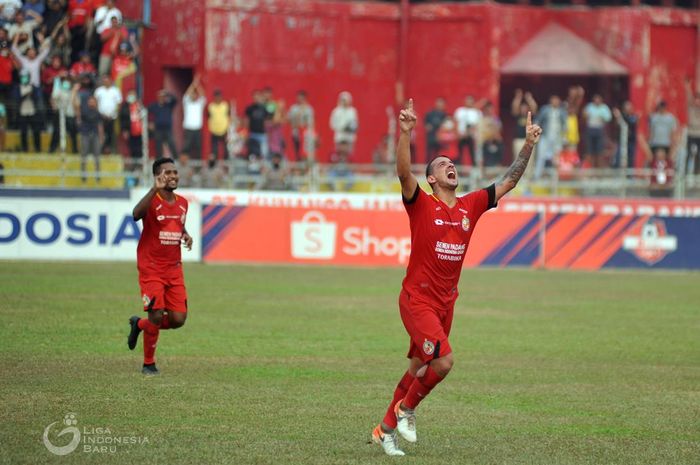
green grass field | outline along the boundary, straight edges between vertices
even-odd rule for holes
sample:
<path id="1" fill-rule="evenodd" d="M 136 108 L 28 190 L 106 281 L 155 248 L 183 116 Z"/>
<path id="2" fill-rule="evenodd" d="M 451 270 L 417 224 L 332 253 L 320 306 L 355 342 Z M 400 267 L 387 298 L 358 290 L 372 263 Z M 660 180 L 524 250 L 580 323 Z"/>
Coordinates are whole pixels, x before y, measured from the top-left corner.
<path id="1" fill-rule="evenodd" d="M 161 332 L 158 354 L 159 377 L 143 378 L 141 343 L 133 353 L 126 348 L 127 318 L 140 311 L 135 264 L 0 263 L 0 464 L 120 463 L 129 464 L 367 464 L 372 463 L 441 464 L 700 464 L 700 274 L 624 272 L 586 273 L 515 270 L 464 270 L 451 340 L 456 360 L 454 370 L 418 409 L 419 443 L 405 446 L 407 458 L 388 458 L 378 446 L 366 444 L 372 428 L 378 423 L 406 364 L 407 339 L 398 315 L 397 297 L 404 270 L 186 265 L 191 318 L 181 330 Z M 83 441 L 108 436 L 148 438 L 147 444 L 119 445 L 115 452 L 85 452 L 83 442 L 74 453 L 61 457 L 50 454 L 41 441 L 45 426 L 62 419 L 68 411 L 76 413 Z M 67 444 L 70 435 L 56 438 L 61 422 L 51 429 L 54 445 Z M 98 435 L 95 428 L 108 428 L 109 434 Z"/>

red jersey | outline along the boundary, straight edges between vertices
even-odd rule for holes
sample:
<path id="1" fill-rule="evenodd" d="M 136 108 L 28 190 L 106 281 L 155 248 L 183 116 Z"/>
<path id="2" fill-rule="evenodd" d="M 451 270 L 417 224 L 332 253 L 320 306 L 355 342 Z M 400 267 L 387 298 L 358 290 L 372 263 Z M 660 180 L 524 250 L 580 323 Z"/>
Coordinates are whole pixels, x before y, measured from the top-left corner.
<path id="1" fill-rule="evenodd" d="M 4 84 L 8 85 L 12 84 L 13 80 L 12 74 L 14 67 L 14 62 L 10 56 L 0 56 L 0 84 Z"/>
<path id="2" fill-rule="evenodd" d="M 490 208 L 495 207 L 495 185 L 457 198 L 456 204 L 451 209 L 434 195 L 429 195 L 418 187 L 413 199 L 408 200 L 404 199 L 404 205 L 409 217 L 411 233 L 411 253 L 403 288 L 413 299 L 417 298 L 425 302 L 435 305 L 440 309 L 448 309 L 453 305 L 458 295 L 457 287 L 463 262 L 472 233 L 481 215 Z"/>
<path id="3" fill-rule="evenodd" d="M 91 0 L 69 0 L 68 5 L 69 22 L 68 23 L 69 28 L 72 28 L 85 25 L 87 19 L 93 15 L 93 6 Z"/>
<path id="4" fill-rule="evenodd" d="M 71 66 L 70 71 L 71 76 L 79 76 L 83 74 L 96 74 L 96 69 L 92 63 L 85 63 L 78 61 Z"/>
<path id="5" fill-rule="evenodd" d="M 116 55 L 120 43 L 124 40 L 128 38 L 128 30 L 122 26 L 118 26 L 116 29 L 111 27 L 103 31 L 101 35 L 101 39 L 103 44 L 101 51 L 101 55 L 108 56 L 112 56 Z"/>
<path id="6" fill-rule="evenodd" d="M 181 263 L 181 240 L 185 227 L 186 216 L 188 209 L 188 203 L 186 199 L 176 194 L 174 203 L 169 203 L 157 193 L 152 200 L 148 210 L 143 220 L 143 230 L 137 248 L 137 265 L 140 272 L 161 274 L 166 269 L 177 266 Z"/>

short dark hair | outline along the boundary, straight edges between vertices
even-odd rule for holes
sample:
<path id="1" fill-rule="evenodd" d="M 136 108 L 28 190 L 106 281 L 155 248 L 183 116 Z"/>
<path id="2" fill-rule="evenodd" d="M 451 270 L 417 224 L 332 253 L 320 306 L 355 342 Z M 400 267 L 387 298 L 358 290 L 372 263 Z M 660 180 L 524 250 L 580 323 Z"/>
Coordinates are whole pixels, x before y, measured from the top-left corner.
<path id="1" fill-rule="evenodd" d="M 435 160 L 439 158 L 447 158 L 451 161 L 452 161 L 450 158 L 445 155 L 437 155 L 430 159 L 426 166 L 426 169 L 425 174 L 426 178 L 432 174 L 433 170 L 432 165 Z"/>
<path id="2" fill-rule="evenodd" d="M 152 171 L 153 175 L 158 175 L 161 171 L 160 167 L 164 164 L 170 163 L 175 164 L 174 160 L 171 158 L 161 158 L 156 160 L 155 160 L 152 166 Z"/>

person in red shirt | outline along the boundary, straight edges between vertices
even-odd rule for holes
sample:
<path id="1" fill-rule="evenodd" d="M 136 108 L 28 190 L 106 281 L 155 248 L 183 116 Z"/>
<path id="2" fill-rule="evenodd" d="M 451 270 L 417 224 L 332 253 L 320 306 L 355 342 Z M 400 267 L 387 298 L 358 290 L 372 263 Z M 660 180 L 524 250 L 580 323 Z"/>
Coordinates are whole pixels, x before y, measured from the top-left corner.
<path id="1" fill-rule="evenodd" d="M 426 178 L 433 191 L 430 195 L 422 190 L 411 170 L 410 155 L 410 137 L 418 119 L 413 109 L 413 101 L 409 100 L 406 109 L 402 110 L 399 117 L 400 136 L 397 147 L 396 168 L 401 185 L 403 202 L 409 218 L 411 234 L 411 253 L 399 300 L 400 315 L 405 328 L 410 337 L 408 356 L 410 365 L 397 386 L 382 423 L 376 426 L 372 433 L 373 442 L 380 444 L 387 455 L 405 455 L 398 445 L 397 432 L 408 442 L 417 442 L 415 409 L 431 390 L 447 376 L 453 365 L 452 350 L 448 339 L 452 322 L 454 305 L 458 295 L 457 287 L 465 255 L 473 232 L 479 219 L 484 212 L 496 206 L 499 199 L 515 187 L 526 168 L 534 147 L 541 135 L 541 128 L 533 124 L 528 113 L 526 132 L 526 142 L 516 159 L 502 178 L 487 188 L 458 197 L 456 191 L 459 183 L 457 171 L 452 160 L 440 155 L 427 163 Z"/>
<path id="2" fill-rule="evenodd" d="M 134 221 L 143 220 L 143 229 L 137 248 L 137 266 L 139 273 L 139 282 L 145 311 L 149 314 L 147 318 L 131 317 L 129 321 L 131 327 L 127 342 L 130 350 L 134 350 L 140 332 L 144 331 L 144 361 L 142 372 L 147 375 L 160 374 L 155 363 L 155 351 L 160 329 L 175 329 L 184 325 L 187 314 L 187 297 L 181 261 L 181 244 L 191 251 L 192 239 L 185 229 L 185 225 L 188 203 L 186 199 L 174 193 L 178 186 L 179 177 L 174 161 L 168 158 L 161 158 L 153 163 L 152 171 L 155 179 L 154 185 L 135 207 L 133 211 Z"/>
<path id="3" fill-rule="evenodd" d="M 113 59 L 119 50 L 119 46 L 122 42 L 128 40 L 128 31 L 120 22 L 118 17 L 113 16 L 110 23 L 110 27 L 103 31 L 100 36 L 102 43 L 102 47 L 99 58 L 98 67 L 98 72 L 100 76 L 112 74 L 112 63 Z"/>
<path id="4" fill-rule="evenodd" d="M 71 38 L 72 57 L 73 62 L 78 61 L 80 53 L 87 50 L 86 43 L 87 32 L 91 27 L 93 12 L 94 12 L 93 5 L 91 0 L 68 0 L 68 26 L 70 30 Z"/>
<path id="5" fill-rule="evenodd" d="M 72 65 L 70 69 L 70 73 L 71 77 L 75 78 L 79 77 L 83 75 L 89 75 L 91 79 L 95 79 L 97 75 L 97 72 L 92 62 L 91 62 L 89 54 L 86 52 L 81 52 L 79 61 L 77 61 Z"/>

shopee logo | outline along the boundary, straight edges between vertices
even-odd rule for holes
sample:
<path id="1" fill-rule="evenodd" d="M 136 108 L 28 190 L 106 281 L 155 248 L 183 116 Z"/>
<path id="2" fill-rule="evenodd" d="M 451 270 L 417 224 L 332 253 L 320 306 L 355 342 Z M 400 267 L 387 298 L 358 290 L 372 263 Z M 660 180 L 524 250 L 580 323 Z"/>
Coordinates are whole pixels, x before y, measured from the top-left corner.
<path id="1" fill-rule="evenodd" d="M 410 237 L 401 237 L 391 236 L 379 237 L 372 234 L 369 228 L 365 227 L 349 227 L 343 231 L 343 239 L 345 242 L 342 248 L 343 253 L 353 256 L 385 256 L 389 257 L 396 256 L 401 264 L 405 263 L 411 252 L 411 241 Z"/>

